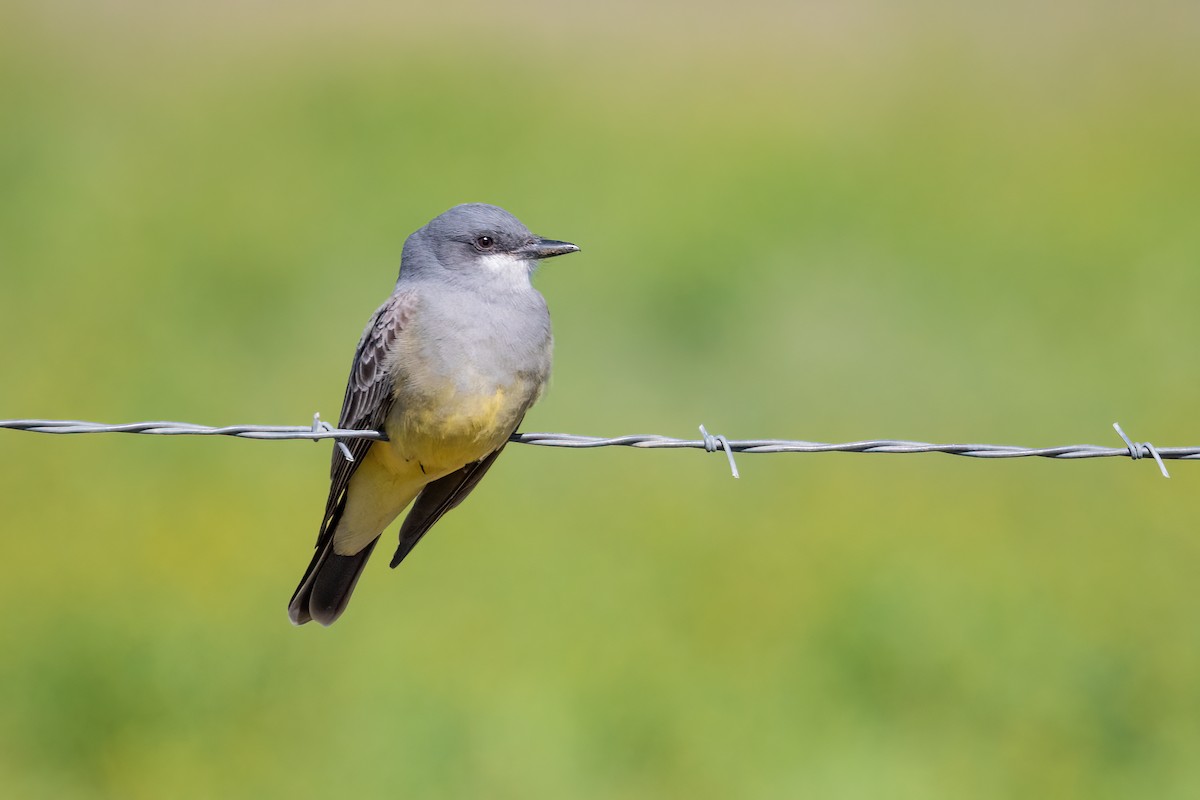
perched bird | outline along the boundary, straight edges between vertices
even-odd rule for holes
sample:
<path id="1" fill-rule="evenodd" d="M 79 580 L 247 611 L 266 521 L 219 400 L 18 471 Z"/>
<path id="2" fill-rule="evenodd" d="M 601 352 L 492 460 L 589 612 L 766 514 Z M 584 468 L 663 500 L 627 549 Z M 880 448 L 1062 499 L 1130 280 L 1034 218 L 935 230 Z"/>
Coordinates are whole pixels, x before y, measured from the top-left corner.
<path id="1" fill-rule="evenodd" d="M 354 587 L 381 534 L 411 502 L 413 507 L 399 528 L 399 544 L 390 566 L 397 566 L 441 516 L 459 504 L 480 481 L 548 382 L 552 350 L 551 322 L 543 296 L 531 286 L 530 277 L 541 259 L 579 251 L 575 244 L 537 237 L 507 211 L 487 204 L 463 204 L 440 215 L 407 238 L 394 291 L 371 318 L 355 352 L 338 428 L 383 430 L 388 441 L 347 440 L 351 461 L 334 447 L 330 489 L 314 556 L 289 604 L 289 619 L 298 626 L 312 620 L 329 626 L 344 612 Z"/>

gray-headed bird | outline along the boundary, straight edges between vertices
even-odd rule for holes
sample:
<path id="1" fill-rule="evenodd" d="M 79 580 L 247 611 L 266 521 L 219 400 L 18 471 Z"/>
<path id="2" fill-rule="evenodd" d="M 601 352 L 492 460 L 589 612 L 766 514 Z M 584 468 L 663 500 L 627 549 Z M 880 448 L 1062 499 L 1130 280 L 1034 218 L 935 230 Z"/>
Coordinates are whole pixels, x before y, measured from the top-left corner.
<path id="1" fill-rule="evenodd" d="M 383 430 L 388 441 L 347 440 L 351 461 L 334 447 L 330 489 L 314 556 L 289 604 L 289 617 L 297 625 L 313 620 L 328 626 L 343 613 L 363 569 L 382 533 L 411 502 L 412 508 L 399 528 L 399 544 L 390 564 L 395 568 L 441 516 L 464 500 L 487 471 L 547 384 L 551 366 L 552 340 L 550 317 L 543 297 L 531 284 L 530 278 L 539 260 L 580 250 L 575 244 L 536 237 L 510 213 L 489 204 L 464 204 L 448 210 L 411 235 L 404 245 L 396 289 L 370 320 L 355 352 L 338 428 Z"/>

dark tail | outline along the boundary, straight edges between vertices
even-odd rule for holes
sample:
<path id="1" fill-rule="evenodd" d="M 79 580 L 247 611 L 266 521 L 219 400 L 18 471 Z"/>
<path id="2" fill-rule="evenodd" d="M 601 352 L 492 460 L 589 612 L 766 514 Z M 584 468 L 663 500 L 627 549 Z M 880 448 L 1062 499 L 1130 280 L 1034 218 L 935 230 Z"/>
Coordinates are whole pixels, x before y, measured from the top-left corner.
<path id="1" fill-rule="evenodd" d="M 288 611 L 292 624 L 299 625 L 314 620 L 325 626 L 331 625 L 344 612 L 356 584 L 377 542 L 378 537 L 356 554 L 347 556 L 333 553 L 333 536 L 318 549 L 290 602 Z"/>

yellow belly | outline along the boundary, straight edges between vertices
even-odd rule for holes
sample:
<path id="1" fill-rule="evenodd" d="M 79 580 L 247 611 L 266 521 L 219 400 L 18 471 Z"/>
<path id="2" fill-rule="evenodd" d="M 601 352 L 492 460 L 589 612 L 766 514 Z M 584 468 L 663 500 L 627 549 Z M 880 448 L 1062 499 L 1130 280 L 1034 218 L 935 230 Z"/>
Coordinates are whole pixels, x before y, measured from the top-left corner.
<path id="1" fill-rule="evenodd" d="M 520 381 L 511 386 L 496 388 L 476 394 L 465 394 L 450 390 L 418 396 L 398 397 L 386 426 L 390 448 L 396 458 L 415 465 L 426 475 L 433 477 L 450 472 L 488 455 L 504 443 L 532 399 L 533 388 Z"/>

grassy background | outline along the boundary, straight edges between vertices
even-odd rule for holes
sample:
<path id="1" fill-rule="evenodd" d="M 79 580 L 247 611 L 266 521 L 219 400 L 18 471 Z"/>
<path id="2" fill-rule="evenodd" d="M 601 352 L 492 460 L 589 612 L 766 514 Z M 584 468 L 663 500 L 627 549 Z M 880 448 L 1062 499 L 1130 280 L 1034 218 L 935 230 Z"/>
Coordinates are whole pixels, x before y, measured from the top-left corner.
<path id="1" fill-rule="evenodd" d="M 452 204 L 473 199 L 503 204 L 540 233 L 581 243 L 583 254 L 547 264 L 537 280 L 555 315 L 558 363 L 551 391 L 527 421 L 528 430 L 694 435 L 697 423 L 736 438 L 907 438 L 1028 444 L 1117 443 L 1110 422 L 1161 445 L 1200 442 L 1194 360 L 1200 290 L 1200 16 L 1192 3 L 939 4 L 619 3 L 570 10 L 548 2 L 509 7 L 458 2 L 418 11 L 367 4 L 6 2 L 0 25 L 0 417 L 302 424 L 316 409 L 335 418 L 353 345 L 367 316 L 391 288 L 404 236 Z M 1178 462 L 1165 482 L 1150 463 L 975 461 L 942 457 L 742 456 L 742 481 L 730 480 L 723 458 L 690 452 L 568 451 L 513 447 L 476 493 L 395 573 L 373 562 L 346 617 L 331 630 L 288 626 L 284 605 L 306 563 L 326 490 L 328 444 L 0 434 L 0 794 L 17 798 L 373 796 L 530 798 L 1195 797 L 1200 791 L 1200 633 L 1196 627 L 1197 467 Z"/>

